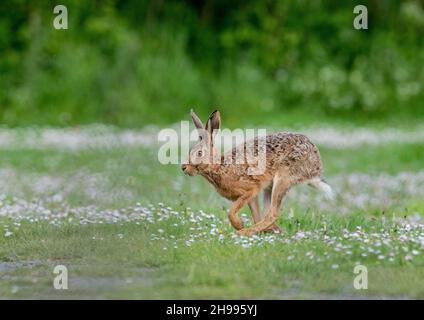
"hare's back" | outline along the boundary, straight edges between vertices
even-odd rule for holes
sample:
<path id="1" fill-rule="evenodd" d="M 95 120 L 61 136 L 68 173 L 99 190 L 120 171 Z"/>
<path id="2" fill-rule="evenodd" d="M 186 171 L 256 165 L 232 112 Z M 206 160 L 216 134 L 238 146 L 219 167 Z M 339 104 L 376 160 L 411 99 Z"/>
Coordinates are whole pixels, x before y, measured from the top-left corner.
<path id="1" fill-rule="evenodd" d="M 239 159 L 240 155 L 245 156 L 253 151 L 253 157 L 260 157 L 264 146 L 266 151 L 266 167 L 269 174 L 278 171 L 283 167 L 288 168 L 288 171 L 294 175 L 309 178 L 320 176 L 322 169 L 322 165 L 320 155 L 317 147 L 311 142 L 307 136 L 298 133 L 284 132 L 276 132 L 263 137 L 258 137 L 241 144 L 226 153 L 224 157 L 227 162 L 229 159 L 232 164 L 237 163 L 237 158 Z M 244 166 L 239 170 L 245 170 Z"/>
<path id="2" fill-rule="evenodd" d="M 271 154 L 281 154 L 292 157 L 295 159 L 302 159 L 308 154 L 317 150 L 317 147 L 310 141 L 308 137 L 302 134 L 297 133 L 285 132 L 278 132 L 266 136 L 266 147 L 267 153 Z"/>
<path id="3" fill-rule="evenodd" d="M 298 133 L 284 132 L 280 132 L 271 134 L 266 137 L 266 146 L 267 162 L 269 166 L 275 169 L 282 166 L 287 167 L 292 174 L 306 178 L 310 178 L 320 176 L 322 171 L 322 163 L 318 148 L 313 144 L 307 136 Z"/>

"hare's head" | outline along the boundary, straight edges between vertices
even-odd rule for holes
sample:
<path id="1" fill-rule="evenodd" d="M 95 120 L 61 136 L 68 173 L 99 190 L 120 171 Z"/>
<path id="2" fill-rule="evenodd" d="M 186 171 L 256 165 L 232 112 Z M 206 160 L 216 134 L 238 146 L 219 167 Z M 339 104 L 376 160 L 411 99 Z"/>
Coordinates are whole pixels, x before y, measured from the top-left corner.
<path id="1" fill-rule="evenodd" d="M 191 176 L 196 174 L 204 168 L 211 164 L 215 163 L 214 160 L 217 155 L 216 149 L 214 147 L 214 138 L 217 132 L 220 128 L 220 112 L 216 110 L 208 117 L 205 128 L 198 116 L 192 111 L 191 114 L 192 120 L 199 133 L 199 141 L 190 149 L 188 163 L 182 165 L 183 172 Z"/>

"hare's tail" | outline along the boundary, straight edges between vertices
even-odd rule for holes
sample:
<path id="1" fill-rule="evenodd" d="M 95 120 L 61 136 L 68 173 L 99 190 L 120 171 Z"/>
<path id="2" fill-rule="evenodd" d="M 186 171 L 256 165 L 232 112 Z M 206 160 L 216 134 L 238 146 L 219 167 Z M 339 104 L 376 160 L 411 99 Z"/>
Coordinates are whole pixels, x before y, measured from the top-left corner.
<path id="1" fill-rule="evenodd" d="M 332 200 L 335 198 L 335 195 L 331 187 L 323 178 L 319 177 L 315 177 L 305 182 L 309 185 L 323 192 L 325 195 L 327 199 Z"/>

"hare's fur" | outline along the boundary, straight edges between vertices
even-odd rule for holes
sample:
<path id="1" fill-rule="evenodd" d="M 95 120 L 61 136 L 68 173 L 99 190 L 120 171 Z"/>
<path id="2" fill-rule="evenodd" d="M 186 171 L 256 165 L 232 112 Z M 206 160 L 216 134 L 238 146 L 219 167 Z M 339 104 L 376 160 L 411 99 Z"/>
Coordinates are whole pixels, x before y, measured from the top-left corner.
<path id="1" fill-rule="evenodd" d="M 216 110 L 210 116 L 204 128 L 199 118 L 192 112 L 193 121 L 198 129 L 206 129 L 200 142 L 191 149 L 188 164 L 183 166 L 184 172 L 191 175 L 198 173 L 207 179 L 215 188 L 219 194 L 233 202 L 229 212 L 229 218 L 232 225 L 241 235 L 250 235 L 262 231 L 269 231 L 280 232 L 279 228 L 275 225 L 282 200 L 292 186 L 302 183 L 307 183 L 325 192 L 330 198 L 332 194 L 330 186 L 321 178 L 322 172 L 322 163 L 318 148 L 304 135 L 295 133 L 281 132 L 270 134 L 263 138 L 256 138 L 252 141 L 256 155 L 258 151 L 258 139 L 265 139 L 264 143 L 266 156 L 265 161 L 266 166 L 264 172 L 258 175 L 248 175 L 249 164 L 236 164 L 236 156 L 238 151 L 244 151 L 247 142 L 238 146 L 221 156 L 221 161 L 217 163 L 209 160 L 219 158 L 214 147 L 214 131 L 220 128 L 220 113 Z M 240 209 L 248 203 L 255 224 L 249 228 L 243 228 L 243 223 L 237 214 Z M 261 217 L 257 195 L 264 190 L 265 201 L 264 218 Z"/>

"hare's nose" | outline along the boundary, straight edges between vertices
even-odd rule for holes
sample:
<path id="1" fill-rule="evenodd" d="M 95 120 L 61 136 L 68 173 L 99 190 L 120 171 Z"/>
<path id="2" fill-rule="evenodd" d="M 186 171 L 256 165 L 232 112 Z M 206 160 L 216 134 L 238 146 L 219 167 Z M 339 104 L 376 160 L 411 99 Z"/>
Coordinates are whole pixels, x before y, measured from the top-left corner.
<path id="1" fill-rule="evenodd" d="M 187 167 L 186 163 L 185 165 L 184 163 L 182 166 L 182 171 L 185 171 Z"/>

